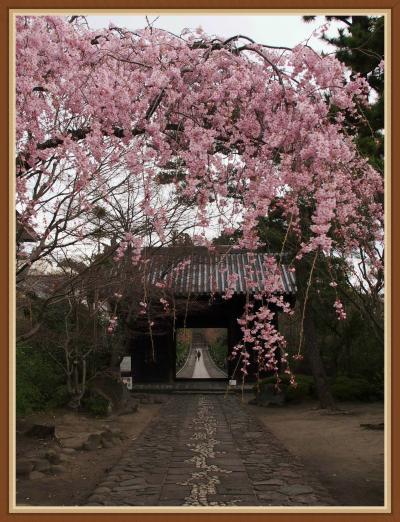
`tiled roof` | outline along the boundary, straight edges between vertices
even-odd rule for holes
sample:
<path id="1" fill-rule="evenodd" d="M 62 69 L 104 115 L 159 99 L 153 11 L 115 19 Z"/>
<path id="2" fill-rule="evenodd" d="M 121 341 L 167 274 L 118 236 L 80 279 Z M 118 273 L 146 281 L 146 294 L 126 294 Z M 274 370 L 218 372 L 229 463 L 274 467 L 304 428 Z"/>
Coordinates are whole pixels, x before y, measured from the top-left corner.
<path id="1" fill-rule="evenodd" d="M 148 271 L 150 284 L 154 285 L 160 282 L 165 282 L 170 289 L 171 287 L 176 295 L 223 293 L 229 288 L 229 279 L 231 279 L 230 286 L 235 294 L 246 294 L 248 289 L 250 293 L 256 293 L 263 290 L 267 269 L 265 263 L 267 254 L 263 253 L 235 252 L 235 251 L 215 253 L 204 252 L 184 253 L 180 255 L 171 255 L 170 248 L 168 254 L 161 253 L 149 256 L 150 261 Z M 296 294 L 295 276 L 286 265 L 280 265 L 281 287 L 282 294 Z M 232 282 L 233 277 L 237 280 Z M 234 274 L 238 275 L 230 278 Z"/>

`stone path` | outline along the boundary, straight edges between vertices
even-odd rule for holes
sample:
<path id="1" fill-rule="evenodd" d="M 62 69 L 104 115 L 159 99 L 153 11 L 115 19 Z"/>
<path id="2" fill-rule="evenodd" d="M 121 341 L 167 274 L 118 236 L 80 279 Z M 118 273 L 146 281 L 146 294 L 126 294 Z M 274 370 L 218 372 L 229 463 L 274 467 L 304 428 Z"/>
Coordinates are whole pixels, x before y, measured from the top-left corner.
<path id="1" fill-rule="evenodd" d="M 172 396 L 121 459 L 98 486 L 84 505 L 127 506 L 310 506 L 335 505 L 333 500 L 315 477 L 308 475 L 302 466 L 259 421 L 244 410 L 237 398 L 203 394 L 199 395 Z"/>

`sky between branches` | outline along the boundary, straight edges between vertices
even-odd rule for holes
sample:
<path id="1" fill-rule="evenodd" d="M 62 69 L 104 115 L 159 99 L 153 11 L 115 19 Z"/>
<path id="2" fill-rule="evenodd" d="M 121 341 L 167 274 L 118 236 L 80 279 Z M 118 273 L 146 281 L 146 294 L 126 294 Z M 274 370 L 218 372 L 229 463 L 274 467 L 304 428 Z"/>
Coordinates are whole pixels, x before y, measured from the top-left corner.
<path id="1" fill-rule="evenodd" d="M 206 34 L 225 37 L 240 34 L 251 37 L 258 43 L 272 45 L 292 47 L 309 38 L 313 31 L 324 24 L 324 16 L 317 16 L 315 21 L 308 23 L 303 22 L 302 15 L 245 14 L 235 14 L 227 13 L 207 15 L 197 14 L 186 14 L 152 13 L 147 16 L 148 20 L 154 27 L 164 29 L 179 35 L 184 28 L 195 29 L 200 25 Z M 135 15 L 126 14 L 118 15 L 116 10 L 116 14 L 92 15 L 86 17 L 91 28 L 99 28 L 108 27 L 110 22 L 118 26 L 134 30 L 147 26 L 146 14 L 139 13 Z M 317 51 L 334 52 L 334 47 L 313 36 L 308 43 Z M 327 34 L 331 36 L 336 34 L 338 28 L 344 24 L 333 22 Z"/>

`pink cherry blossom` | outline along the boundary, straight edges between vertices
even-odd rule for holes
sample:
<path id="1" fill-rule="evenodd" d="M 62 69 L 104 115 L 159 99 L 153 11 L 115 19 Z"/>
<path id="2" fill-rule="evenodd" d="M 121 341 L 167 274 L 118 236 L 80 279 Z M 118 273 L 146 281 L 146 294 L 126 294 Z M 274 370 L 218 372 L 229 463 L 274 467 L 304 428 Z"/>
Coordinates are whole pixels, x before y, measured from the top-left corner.
<path id="1" fill-rule="evenodd" d="M 346 67 L 333 56 L 320 56 L 306 45 L 297 45 L 291 50 L 271 50 L 260 45 L 217 42 L 202 31 L 178 37 L 152 27 L 132 32 L 112 26 L 95 32 L 78 23 L 70 23 L 62 16 L 18 16 L 16 23 L 16 205 L 23 225 L 40 228 L 40 243 L 27 255 L 23 248 L 16 253 L 23 270 L 68 244 L 79 245 L 94 233 L 93 213 L 100 201 L 108 211 L 117 208 L 127 215 L 135 211 L 135 224 L 125 220 L 123 226 L 113 231 L 115 264 L 131 263 L 146 271 L 150 260 L 142 254 L 150 242 L 166 246 L 175 226 L 191 225 L 193 243 L 214 250 L 209 232 L 215 225 L 228 234 L 238 231 L 235 247 L 251 252 L 244 271 L 249 298 L 242 317 L 238 319 L 244 338 L 232 352 L 241 358 L 241 373 L 246 374 L 253 348 L 260 369 L 278 372 L 278 354 L 290 375 L 284 339 L 274 325 L 276 312 L 291 313 L 290 305 L 284 301 L 280 264 L 276 256 L 267 256 L 264 265 L 264 288 L 259 289 L 254 279 L 258 271 L 251 253 L 265 246 L 259 232 L 259 221 L 277 211 L 297 242 L 296 260 L 312 252 L 324 256 L 339 255 L 351 265 L 354 255 L 362 248 L 371 275 L 383 268 L 375 247 L 383 242 L 382 176 L 358 153 L 353 134 L 343 124 L 349 113 L 356 122 L 368 100 L 368 83 L 359 75 L 349 80 Z M 190 257 L 179 262 L 157 287 L 165 292 L 190 264 Z M 230 275 L 224 299 L 234 296 L 237 280 Z M 347 317 L 342 304 L 337 299 L 334 306 L 339 319 Z M 151 307 L 144 295 L 139 314 L 148 315 Z M 168 313 L 168 301 L 164 295 L 157 304 Z M 118 321 L 114 315 L 107 328 L 112 334 Z M 215 274 L 210 274 L 211 295 L 216 291 Z M 180 166 L 168 172 L 168 164 Z M 174 172 L 164 179 L 162 173 Z"/>

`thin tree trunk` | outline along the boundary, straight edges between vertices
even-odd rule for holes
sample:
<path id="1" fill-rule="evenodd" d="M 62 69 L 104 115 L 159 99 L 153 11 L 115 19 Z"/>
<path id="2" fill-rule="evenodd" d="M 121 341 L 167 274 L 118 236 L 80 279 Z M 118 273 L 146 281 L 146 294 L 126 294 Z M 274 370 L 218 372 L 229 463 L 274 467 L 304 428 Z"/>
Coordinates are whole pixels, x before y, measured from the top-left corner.
<path id="1" fill-rule="evenodd" d="M 321 408 L 336 409 L 335 402 L 332 395 L 318 344 L 311 303 L 313 298 L 313 292 L 311 291 L 308 296 L 304 307 L 304 302 L 306 298 L 307 288 L 309 281 L 311 265 L 305 256 L 296 266 L 296 277 L 298 289 L 298 297 L 301 311 L 304 309 L 304 316 L 303 328 L 304 338 L 304 349 L 306 357 L 310 365 L 316 388 L 317 394 Z M 312 280 L 310 282 L 312 286 Z"/>
<path id="2" fill-rule="evenodd" d="M 117 372 L 118 371 L 119 373 L 120 364 L 122 360 L 123 356 L 121 354 L 121 348 L 117 342 L 112 342 L 111 340 L 111 346 L 110 363 L 110 367 L 113 371 Z"/>
<path id="3" fill-rule="evenodd" d="M 310 312 L 309 302 L 306 306 L 306 311 L 304 319 L 304 330 L 305 348 L 306 356 L 310 364 L 315 383 L 317 393 L 321 408 L 326 409 L 337 409 L 332 395 L 317 341 L 314 320 Z"/>

